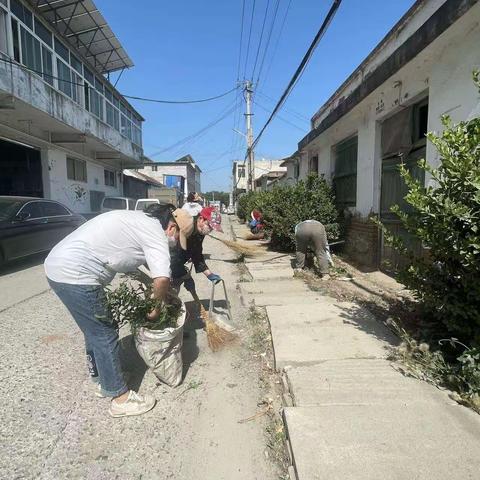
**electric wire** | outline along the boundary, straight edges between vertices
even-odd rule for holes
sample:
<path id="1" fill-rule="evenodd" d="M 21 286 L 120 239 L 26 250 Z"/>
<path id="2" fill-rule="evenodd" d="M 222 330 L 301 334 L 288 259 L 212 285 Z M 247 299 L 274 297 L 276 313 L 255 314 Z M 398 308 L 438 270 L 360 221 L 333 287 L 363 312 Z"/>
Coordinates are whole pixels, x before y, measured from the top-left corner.
<path id="1" fill-rule="evenodd" d="M 319 30 L 315 36 L 308 49 L 287 86 L 269 117 L 250 147 L 247 151 L 246 158 L 252 149 L 253 150 L 258 143 L 266 129 L 280 109 L 285 101 L 300 78 L 306 67 L 316 47 L 326 31 L 339 7 L 341 3 L 341 0 L 334 0 L 332 5 L 325 18 Z"/>
<path id="2" fill-rule="evenodd" d="M 275 24 L 280 2 L 280 0 L 277 0 L 273 16 L 273 20 L 272 20 L 267 39 L 260 66 L 256 81 L 255 80 L 256 87 L 258 90 L 259 79 L 260 79 L 264 64 L 266 56 L 270 43 Z"/>
<path id="3" fill-rule="evenodd" d="M 289 108 L 283 107 L 283 110 L 288 113 L 289 113 L 294 116 L 301 121 L 306 122 L 310 125 L 310 119 L 304 115 L 303 115 L 290 107 Z M 257 91 L 256 94 L 261 97 L 270 102 L 276 103 L 274 102 L 276 102 L 273 98 L 262 92 Z"/>
<path id="4" fill-rule="evenodd" d="M 253 0 L 252 12 L 250 22 L 250 26 L 246 53 L 244 69 L 243 79 L 245 79 L 248 61 L 250 48 L 252 30 L 253 24 L 254 14 L 255 10 L 256 0 Z"/>
<path id="5" fill-rule="evenodd" d="M 240 69 L 242 54 L 243 37 L 244 25 L 245 2 L 245 0 L 243 0 L 242 4 L 241 25 L 240 41 L 239 48 L 239 54 L 237 72 L 237 82 L 239 81 L 240 73 Z"/>
<path id="6" fill-rule="evenodd" d="M 292 0 L 289 0 L 283 19 L 277 38 L 268 67 L 267 68 L 265 75 L 264 83 L 265 83 L 267 79 L 276 54 L 286 21 L 288 15 Z M 259 82 L 257 78 L 257 87 Z M 260 72 L 261 74 L 261 69 Z M 259 76 L 260 78 L 260 73 Z"/>
<path id="7" fill-rule="evenodd" d="M 270 0 L 267 0 L 266 5 L 261 31 L 260 37 L 255 57 L 254 66 L 250 78 L 253 80 L 255 76 L 255 73 L 259 55 L 261 49 L 263 37 L 266 21 L 268 15 L 268 11 L 270 3 Z M 277 0 L 278 3 L 279 0 Z"/>
<path id="8" fill-rule="evenodd" d="M 174 149 L 180 146 L 184 146 L 188 143 L 197 139 L 230 115 L 235 110 L 236 104 L 232 104 L 228 110 L 223 112 L 220 117 L 214 120 L 201 129 L 169 146 L 149 155 L 153 157 L 166 152 Z"/>
<path id="9" fill-rule="evenodd" d="M 289 120 L 278 114 L 277 113 L 277 118 L 299 130 L 305 133 L 308 133 L 308 130 L 297 125 Z M 254 99 L 254 104 L 261 108 L 263 110 L 270 114 L 271 110 L 265 107 L 256 101 Z"/>
<path id="10" fill-rule="evenodd" d="M 239 86 L 237 86 L 217 96 L 202 99 L 181 101 L 177 100 L 164 100 L 147 98 L 135 96 L 126 95 L 119 92 L 122 97 L 129 99 L 166 104 L 190 104 L 207 102 L 221 98 L 226 96 L 234 91 L 238 90 Z M 74 85 L 82 87 L 86 84 L 64 79 L 18 63 L 17 62 L 6 58 L 0 57 L 0 61 L 18 68 L 25 71 L 29 71 L 43 77 L 47 77 L 56 80 L 61 83 Z"/>

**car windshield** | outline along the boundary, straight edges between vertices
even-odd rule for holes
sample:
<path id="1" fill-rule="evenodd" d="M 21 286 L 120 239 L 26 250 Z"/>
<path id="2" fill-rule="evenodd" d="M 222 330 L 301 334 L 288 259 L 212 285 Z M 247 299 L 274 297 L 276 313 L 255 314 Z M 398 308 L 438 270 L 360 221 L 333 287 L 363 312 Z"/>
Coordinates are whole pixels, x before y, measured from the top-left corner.
<path id="1" fill-rule="evenodd" d="M 6 220 L 10 218 L 15 214 L 16 214 L 22 205 L 22 201 L 13 199 L 4 198 L 0 198 L 0 221 Z"/>
<path id="2" fill-rule="evenodd" d="M 138 201 L 136 207 L 137 210 L 144 210 L 153 204 L 158 204 L 158 202 L 156 201 Z"/>

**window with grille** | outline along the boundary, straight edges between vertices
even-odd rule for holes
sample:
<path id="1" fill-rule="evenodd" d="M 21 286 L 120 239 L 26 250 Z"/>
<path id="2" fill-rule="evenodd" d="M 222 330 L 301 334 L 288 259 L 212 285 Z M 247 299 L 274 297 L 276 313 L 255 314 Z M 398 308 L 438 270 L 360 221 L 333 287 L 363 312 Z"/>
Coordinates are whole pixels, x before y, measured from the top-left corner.
<path id="1" fill-rule="evenodd" d="M 87 168 L 86 161 L 67 157 L 67 178 L 76 181 L 87 182 Z"/>
<path id="2" fill-rule="evenodd" d="M 335 194 L 336 204 L 341 208 L 356 206 L 357 163 L 358 145 L 358 137 L 356 136 L 339 143 L 333 147 L 334 156 L 334 161 L 333 184 Z"/>
<path id="3" fill-rule="evenodd" d="M 107 186 L 115 187 L 116 185 L 116 177 L 115 172 L 107 170 L 104 170 L 104 174 L 105 184 Z"/>

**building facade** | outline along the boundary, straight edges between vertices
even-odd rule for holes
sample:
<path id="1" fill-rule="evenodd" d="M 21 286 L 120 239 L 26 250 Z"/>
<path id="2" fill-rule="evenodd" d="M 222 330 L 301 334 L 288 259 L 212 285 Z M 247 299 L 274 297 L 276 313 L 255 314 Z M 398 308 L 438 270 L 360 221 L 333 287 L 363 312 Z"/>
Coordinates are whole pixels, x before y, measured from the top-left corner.
<path id="1" fill-rule="evenodd" d="M 99 211 L 103 196 L 123 194 L 123 168 L 141 163 L 143 157 L 142 142 L 142 117 L 114 87 L 108 80 L 110 73 L 134 65 L 92 1 L 44 0 L 0 0 L 0 195 L 17 195 L 38 196 L 60 201 L 76 212 L 89 214 Z"/>
<path id="2" fill-rule="evenodd" d="M 396 262 L 395 253 L 383 244 L 383 238 L 368 219 L 370 215 L 377 215 L 392 230 L 404 236 L 398 220 L 389 210 L 393 204 L 404 206 L 405 185 L 399 174 L 398 167 L 402 161 L 420 181 L 430 184 L 431 178 L 423 178 L 416 161 L 424 157 L 432 165 L 437 165 L 439 160 L 436 150 L 425 138 L 426 131 L 442 131 L 441 115 L 449 115 L 454 122 L 466 119 L 478 103 L 479 95 L 472 81 L 472 70 L 480 68 L 480 2 L 476 0 L 418 0 L 364 61 L 311 119 L 311 131 L 298 143 L 298 150 L 287 162 L 287 178 L 301 179 L 311 172 L 322 175 L 333 184 L 338 206 L 345 214 L 347 226 L 347 250 L 359 261 L 373 266 L 388 262 Z"/>
<path id="3" fill-rule="evenodd" d="M 286 167 L 282 165 L 283 160 L 271 160 L 263 158 L 259 159 L 256 159 L 254 165 L 254 180 L 256 189 L 266 189 L 267 183 L 272 179 L 283 175 L 287 171 Z M 232 167 L 232 176 L 233 184 L 232 193 L 234 205 L 236 203 L 239 196 L 247 191 L 247 167 L 245 162 L 241 161 L 234 161 Z M 271 176 L 267 175 L 271 173 Z"/>
<path id="4" fill-rule="evenodd" d="M 173 162 L 160 162 L 145 164 L 142 171 L 146 175 L 155 179 L 167 187 L 177 188 L 182 194 L 185 200 L 190 192 L 194 192 L 201 193 L 201 170 L 189 154 Z"/>

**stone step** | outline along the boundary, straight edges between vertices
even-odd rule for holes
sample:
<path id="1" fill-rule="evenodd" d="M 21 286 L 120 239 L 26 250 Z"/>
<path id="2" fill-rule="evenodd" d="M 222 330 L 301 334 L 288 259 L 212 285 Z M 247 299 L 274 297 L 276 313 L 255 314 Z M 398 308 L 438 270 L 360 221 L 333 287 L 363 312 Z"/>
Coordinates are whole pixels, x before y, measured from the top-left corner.
<path id="1" fill-rule="evenodd" d="M 407 377 L 396 371 L 391 363 L 382 359 L 370 359 L 358 360 L 347 359 L 343 360 L 331 360 L 315 365 L 286 368 L 286 373 L 289 392 L 295 406 L 348 405 L 384 405 L 388 404 L 405 405 L 430 402 L 434 399 L 440 399 L 449 404 L 456 404 L 447 395 L 428 383 Z"/>
<path id="2" fill-rule="evenodd" d="M 383 480 L 387 479 L 404 480 L 420 479 L 427 480 L 478 479 L 480 470 L 480 416 L 459 405 L 453 406 L 432 402 L 409 406 L 391 405 L 292 407 L 285 408 L 283 413 L 290 449 L 298 480 Z"/>
<path id="3" fill-rule="evenodd" d="M 348 302 L 334 303 L 334 299 L 323 297 L 313 304 L 278 306 L 267 306 L 267 313 L 271 328 L 274 349 L 275 369 L 280 370 L 287 366 L 305 365 L 319 363 L 327 360 L 355 358 L 385 358 L 387 352 L 386 347 L 391 344 L 395 344 L 399 341 L 384 325 L 379 323 L 369 312 L 355 304 Z"/>

